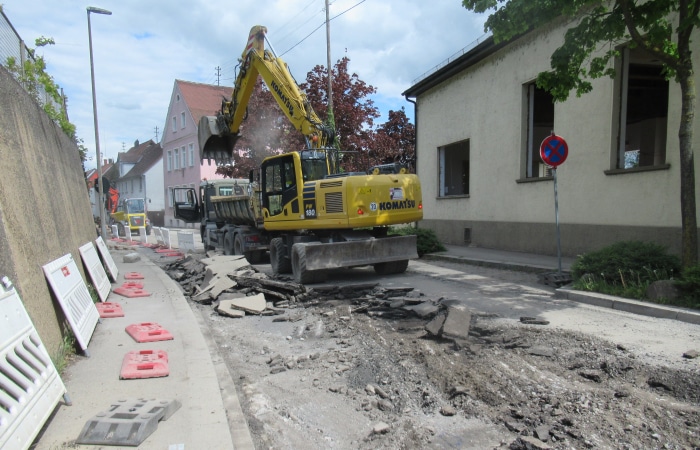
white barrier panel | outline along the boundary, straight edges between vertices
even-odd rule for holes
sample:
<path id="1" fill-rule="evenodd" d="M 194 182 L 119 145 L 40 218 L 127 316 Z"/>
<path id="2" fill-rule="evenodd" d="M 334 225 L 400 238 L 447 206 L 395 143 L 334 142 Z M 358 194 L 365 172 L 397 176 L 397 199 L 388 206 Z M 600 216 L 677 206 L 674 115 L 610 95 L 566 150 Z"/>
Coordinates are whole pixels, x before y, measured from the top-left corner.
<path id="1" fill-rule="evenodd" d="M 170 249 L 172 248 L 171 244 L 170 235 L 170 230 L 166 228 L 162 228 L 161 231 L 163 238 L 164 244 L 163 244 L 166 248 Z"/>
<path id="2" fill-rule="evenodd" d="M 139 227 L 140 242 L 143 244 L 147 243 L 148 242 L 147 239 L 146 228 L 144 227 Z"/>
<path id="3" fill-rule="evenodd" d="M 177 231 L 178 242 L 178 246 L 180 250 L 190 250 L 194 251 L 195 247 L 194 238 L 194 232 L 187 232 Z"/>
<path id="4" fill-rule="evenodd" d="M 111 229 L 112 235 L 113 238 L 117 238 L 119 237 L 118 230 L 118 226 L 116 225 L 111 225 Z"/>
<path id="5" fill-rule="evenodd" d="M 4 286 L 0 285 L 0 449 L 28 449 L 62 396 L 66 393 L 66 389 L 16 291 L 8 279 L 4 276 L 3 281 Z"/>
<path id="6" fill-rule="evenodd" d="M 78 248 L 84 264 L 97 291 L 101 301 L 105 302 L 111 289 L 111 285 L 106 273 L 95 248 L 91 241 Z"/>
<path id="7" fill-rule="evenodd" d="M 89 342 L 99 318 L 99 313 L 95 306 L 84 281 L 70 253 L 43 266 L 44 272 L 62 309 L 68 320 L 79 344 L 85 355 L 89 356 L 87 349 Z"/>
<path id="8" fill-rule="evenodd" d="M 164 245 L 164 242 L 161 228 L 159 227 L 155 227 L 154 226 L 153 231 L 155 235 L 157 244 L 160 245 Z"/>
<path id="9" fill-rule="evenodd" d="M 118 273 L 118 269 L 105 243 L 101 237 L 98 237 L 95 242 L 104 263 L 108 270 L 110 275 L 113 282 L 117 282 Z"/>

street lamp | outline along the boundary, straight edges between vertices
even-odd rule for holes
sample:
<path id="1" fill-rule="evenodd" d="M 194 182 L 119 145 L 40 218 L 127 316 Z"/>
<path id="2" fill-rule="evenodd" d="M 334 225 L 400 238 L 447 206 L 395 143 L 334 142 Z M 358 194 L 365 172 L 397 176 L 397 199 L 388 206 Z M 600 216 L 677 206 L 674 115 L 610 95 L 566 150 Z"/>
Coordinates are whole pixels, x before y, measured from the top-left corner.
<path id="1" fill-rule="evenodd" d="M 90 13 L 107 15 L 111 15 L 113 12 L 104 9 L 93 7 L 87 7 L 87 15 L 89 42 L 91 76 L 94 125 L 97 164 L 98 180 L 98 205 L 100 221 L 100 234 L 103 240 L 107 240 L 106 233 L 106 228 L 104 208 L 104 196 L 101 157 L 99 140 L 98 121 L 95 90 L 95 82 L 91 30 Z"/>

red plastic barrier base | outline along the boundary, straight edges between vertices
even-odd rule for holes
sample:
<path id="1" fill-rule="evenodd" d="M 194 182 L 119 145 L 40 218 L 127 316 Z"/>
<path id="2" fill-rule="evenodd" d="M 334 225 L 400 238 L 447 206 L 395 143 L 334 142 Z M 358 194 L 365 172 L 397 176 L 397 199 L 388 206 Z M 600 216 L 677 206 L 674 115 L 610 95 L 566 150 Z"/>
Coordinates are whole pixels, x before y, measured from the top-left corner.
<path id="1" fill-rule="evenodd" d="M 130 289 L 143 289 L 144 285 L 143 286 L 143 282 L 137 281 L 130 281 L 122 283 L 121 287 L 123 288 Z"/>
<path id="2" fill-rule="evenodd" d="M 153 350 L 130 351 L 124 357 L 120 375 L 120 379 L 140 379 L 147 378 L 164 377 L 169 375 L 168 357 L 166 352 L 161 350 L 155 351 Z"/>
<path id="3" fill-rule="evenodd" d="M 107 302 L 102 302 L 95 304 L 99 314 L 100 318 L 105 318 L 124 317 L 124 314 L 121 305 L 117 303 Z"/>
<path id="4" fill-rule="evenodd" d="M 168 253 L 173 251 L 172 249 L 166 248 L 159 248 L 154 251 L 157 253 Z"/>
<path id="5" fill-rule="evenodd" d="M 185 255 L 181 252 L 173 251 L 167 253 L 161 254 L 161 257 L 182 257 Z"/>
<path id="6" fill-rule="evenodd" d="M 128 280 L 143 279 L 144 279 L 144 277 L 141 273 L 135 272 L 129 272 L 124 274 L 124 278 Z"/>
<path id="7" fill-rule="evenodd" d="M 158 324 L 150 322 L 145 322 L 147 323 L 134 324 L 127 326 L 125 330 L 133 339 L 140 343 L 147 342 L 153 342 L 167 340 L 172 340 L 174 339 L 171 333 Z"/>
<path id="8" fill-rule="evenodd" d="M 121 295 L 128 298 L 147 297 L 152 294 L 141 289 L 137 289 L 125 287 L 120 287 L 113 290 L 114 293 Z"/>

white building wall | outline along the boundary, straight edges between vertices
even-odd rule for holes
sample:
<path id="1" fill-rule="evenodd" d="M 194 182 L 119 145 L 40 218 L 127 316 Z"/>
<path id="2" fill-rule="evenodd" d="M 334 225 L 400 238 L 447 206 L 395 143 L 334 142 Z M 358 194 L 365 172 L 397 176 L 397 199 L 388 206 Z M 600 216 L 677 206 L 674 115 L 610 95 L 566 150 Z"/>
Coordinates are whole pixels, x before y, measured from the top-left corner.
<path id="1" fill-rule="evenodd" d="M 518 240 L 524 242 L 537 240 L 537 224 L 555 224 L 553 180 L 519 182 L 523 169 L 524 85 L 534 80 L 538 73 L 549 68 L 549 56 L 563 41 L 564 27 L 553 32 L 533 34 L 506 48 L 417 97 L 417 168 L 422 183 L 425 221 L 432 228 L 442 229 L 444 239 L 459 243 L 460 230 L 448 230 L 449 226 L 469 228 L 476 222 L 501 229 L 504 234 L 520 233 L 520 237 L 504 236 L 509 248 L 518 250 L 552 252 L 552 245 L 517 245 Z M 559 220 L 563 227 L 569 224 L 570 239 L 585 239 L 584 226 L 600 227 L 600 234 L 613 227 L 680 228 L 679 155 L 677 134 L 680 112 L 679 86 L 671 81 L 666 155 L 670 169 L 612 175 L 604 173 L 612 168 L 611 157 L 616 140 L 615 81 L 605 78 L 593 81 L 593 91 L 578 98 L 573 92 L 568 101 L 555 104 L 555 132 L 567 140 L 569 148 L 568 159 L 558 168 Z M 455 198 L 438 198 L 438 147 L 470 139 L 470 196 Z M 484 241 L 474 232 L 471 244 L 498 246 L 499 237 L 490 235 Z M 700 142 L 700 120 L 695 116 L 695 149 Z M 700 43 L 696 41 L 694 56 L 699 67 Z M 569 253 L 580 251 L 582 244 L 569 245 Z M 550 225 L 541 229 L 554 240 Z M 696 76 L 696 85 L 700 85 L 700 76 Z"/>

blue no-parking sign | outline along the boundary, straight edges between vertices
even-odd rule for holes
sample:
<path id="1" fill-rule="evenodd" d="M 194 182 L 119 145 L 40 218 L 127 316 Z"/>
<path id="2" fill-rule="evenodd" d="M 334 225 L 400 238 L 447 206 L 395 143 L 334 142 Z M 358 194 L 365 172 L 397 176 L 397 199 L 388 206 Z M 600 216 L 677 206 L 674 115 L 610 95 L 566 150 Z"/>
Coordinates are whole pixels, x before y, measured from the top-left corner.
<path id="1" fill-rule="evenodd" d="M 557 167 L 565 161 L 568 155 L 568 145 L 562 137 L 552 134 L 543 140 L 540 147 L 540 155 L 543 161 L 548 165 L 552 167 Z"/>

